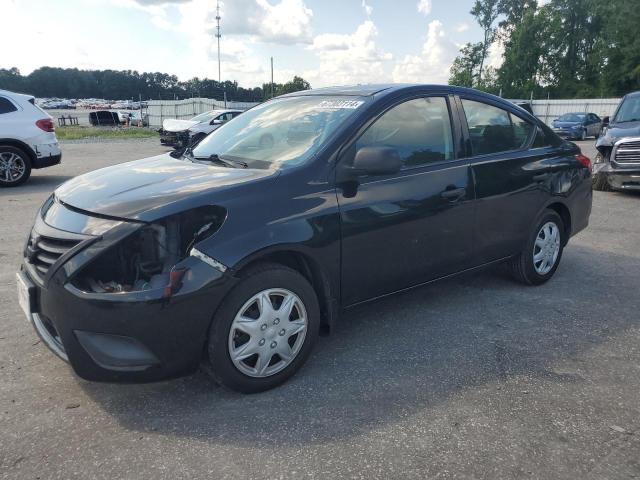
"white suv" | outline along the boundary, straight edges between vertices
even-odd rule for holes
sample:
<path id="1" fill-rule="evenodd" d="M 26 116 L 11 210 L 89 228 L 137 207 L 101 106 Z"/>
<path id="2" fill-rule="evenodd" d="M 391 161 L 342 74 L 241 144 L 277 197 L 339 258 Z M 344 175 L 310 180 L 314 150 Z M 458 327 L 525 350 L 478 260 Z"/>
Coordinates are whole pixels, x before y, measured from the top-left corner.
<path id="1" fill-rule="evenodd" d="M 35 104 L 35 100 L 33 96 L 26 95 L 0 90 L 0 187 L 7 187 L 20 185 L 29 178 L 32 168 L 38 169 L 58 164 L 62 158 L 52 118 Z"/>

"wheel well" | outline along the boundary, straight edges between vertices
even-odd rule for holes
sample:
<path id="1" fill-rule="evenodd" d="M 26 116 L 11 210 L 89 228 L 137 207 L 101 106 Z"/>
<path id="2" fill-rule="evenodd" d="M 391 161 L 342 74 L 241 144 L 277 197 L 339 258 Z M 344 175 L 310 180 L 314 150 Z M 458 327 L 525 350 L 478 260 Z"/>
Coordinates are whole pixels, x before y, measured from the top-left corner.
<path id="1" fill-rule="evenodd" d="M 563 222 L 565 231 L 565 236 L 567 242 L 571 234 L 572 229 L 571 222 L 571 217 L 569 209 L 564 204 L 560 203 L 554 203 L 546 207 L 556 212 L 561 218 Z"/>
<path id="2" fill-rule="evenodd" d="M 245 265 L 244 264 L 237 274 L 242 275 L 243 272 L 259 263 L 267 262 L 280 264 L 288 267 L 296 271 L 302 275 L 310 282 L 318 297 L 318 302 L 320 307 L 321 325 L 321 332 L 328 333 L 335 319 L 335 303 L 327 277 L 320 266 L 312 259 L 302 253 L 293 251 L 279 251 L 270 253 L 253 260 Z"/>
<path id="3" fill-rule="evenodd" d="M 29 157 L 32 163 L 36 160 L 36 156 L 32 149 L 25 143 L 18 140 L 12 139 L 6 139 L 2 138 L 4 139 L 0 139 L 0 146 L 9 146 L 17 148 L 25 152 Z"/>

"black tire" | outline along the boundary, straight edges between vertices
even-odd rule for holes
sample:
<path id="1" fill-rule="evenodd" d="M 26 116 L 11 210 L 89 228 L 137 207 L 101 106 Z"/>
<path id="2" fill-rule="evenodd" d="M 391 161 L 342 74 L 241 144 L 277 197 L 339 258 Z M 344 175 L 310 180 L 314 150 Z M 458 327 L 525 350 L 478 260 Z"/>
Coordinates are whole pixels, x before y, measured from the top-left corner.
<path id="1" fill-rule="evenodd" d="M 593 190 L 607 192 L 612 190 L 609 184 L 606 176 L 601 174 L 594 174 L 592 178 L 592 186 Z"/>
<path id="2" fill-rule="evenodd" d="M 513 277 L 518 281 L 527 285 L 539 285 L 548 281 L 555 273 L 561 260 L 564 247 L 567 241 L 565 229 L 562 219 L 555 211 L 547 209 L 540 215 L 533 228 L 522 252 L 510 261 L 510 266 Z M 534 254 L 534 246 L 539 233 L 544 225 L 550 222 L 555 223 L 559 231 L 560 236 L 559 251 L 554 264 L 550 270 L 544 274 L 539 273 L 535 268 L 533 256 Z"/>
<path id="3" fill-rule="evenodd" d="M 208 364 L 206 369 L 213 377 L 216 382 L 230 389 L 244 393 L 256 393 L 276 387 L 284 382 L 300 369 L 310 354 L 317 339 L 320 325 L 319 305 L 315 291 L 309 282 L 298 272 L 282 265 L 266 263 L 253 268 L 246 272 L 238 285 L 226 296 L 214 317 L 210 331 L 208 346 Z M 304 305 L 307 315 L 307 328 L 302 345 L 293 360 L 283 369 L 272 375 L 263 377 L 253 377 L 244 373 L 234 365 L 229 352 L 229 340 L 230 332 L 235 316 L 250 298 L 264 290 L 277 288 L 285 289 L 297 295 Z"/>
<path id="4" fill-rule="evenodd" d="M 0 162 L 5 156 L 8 160 L 9 156 L 17 155 L 22 163 L 24 164 L 24 171 L 20 177 L 14 178 L 6 179 L 4 171 L 0 168 L 0 187 L 14 187 L 22 184 L 27 181 L 30 176 L 32 167 L 31 166 L 31 160 L 28 154 L 24 150 L 8 145 L 0 145 Z M 13 160 L 15 162 L 15 156 Z"/>
<path id="5" fill-rule="evenodd" d="M 587 134 L 586 129 L 582 129 L 581 135 L 580 136 L 580 140 L 582 141 L 586 140 L 587 136 Z"/>

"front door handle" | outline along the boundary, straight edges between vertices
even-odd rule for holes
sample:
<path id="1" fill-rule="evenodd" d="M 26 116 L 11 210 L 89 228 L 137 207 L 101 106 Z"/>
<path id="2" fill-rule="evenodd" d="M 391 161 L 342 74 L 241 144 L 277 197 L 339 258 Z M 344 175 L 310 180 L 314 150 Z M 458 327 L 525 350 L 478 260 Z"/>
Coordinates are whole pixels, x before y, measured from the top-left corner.
<path id="1" fill-rule="evenodd" d="M 459 188 L 449 188 L 441 192 L 441 197 L 448 200 L 453 201 L 458 200 L 466 194 L 466 187 L 461 187 Z"/>

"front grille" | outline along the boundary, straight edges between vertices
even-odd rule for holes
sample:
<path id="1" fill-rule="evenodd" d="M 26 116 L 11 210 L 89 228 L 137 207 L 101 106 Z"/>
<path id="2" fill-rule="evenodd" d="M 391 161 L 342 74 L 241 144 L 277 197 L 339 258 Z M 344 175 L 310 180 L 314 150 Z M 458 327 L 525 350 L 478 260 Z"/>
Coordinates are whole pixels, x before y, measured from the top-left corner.
<path id="1" fill-rule="evenodd" d="M 45 277 L 50 267 L 63 255 L 78 244 L 81 240 L 67 239 L 63 239 L 41 236 L 34 231 L 32 231 L 27 247 L 27 261 L 34 266 L 38 274 L 41 278 Z"/>
<path id="2" fill-rule="evenodd" d="M 633 140 L 619 143 L 616 146 L 613 159 L 616 163 L 625 164 L 640 164 L 640 140 Z"/>

